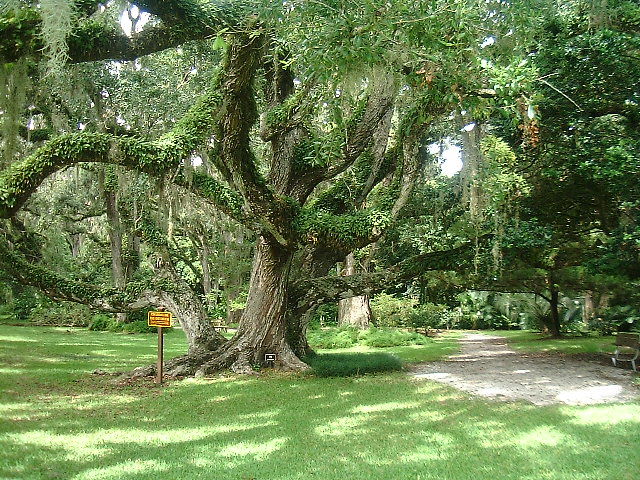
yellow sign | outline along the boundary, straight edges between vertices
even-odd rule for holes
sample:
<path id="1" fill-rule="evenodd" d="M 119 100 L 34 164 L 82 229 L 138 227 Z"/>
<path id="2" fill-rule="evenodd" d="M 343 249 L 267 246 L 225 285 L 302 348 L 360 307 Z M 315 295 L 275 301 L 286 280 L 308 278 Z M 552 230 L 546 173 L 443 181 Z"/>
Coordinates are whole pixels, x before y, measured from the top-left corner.
<path id="1" fill-rule="evenodd" d="M 171 327 L 172 323 L 172 316 L 171 312 L 165 311 L 148 311 L 148 326 L 153 327 Z"/>

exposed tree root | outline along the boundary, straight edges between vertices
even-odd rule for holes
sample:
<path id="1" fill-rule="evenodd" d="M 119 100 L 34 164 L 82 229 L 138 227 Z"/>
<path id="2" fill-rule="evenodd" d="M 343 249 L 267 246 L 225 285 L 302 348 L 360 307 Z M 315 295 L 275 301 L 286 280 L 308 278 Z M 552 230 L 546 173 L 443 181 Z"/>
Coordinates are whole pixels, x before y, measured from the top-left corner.
<path id="1" fill-rule="evenodd" d="M 227 369 L 235 373 L 252 375 L 257 374 L 257 369 L 264 367 L 273 368 L 277 370 L 292 372 L 301 372 L 309 370 L 309 366 L 298 358 L 287 344 L 275 351 L 276 361 L 268 361 L 257 357 L 256 349 L 248 346 L 242 346 L 241 342 L 235 342 L 231 341 L 216 351 L 202 351 L 176 357 L 163 363 L 163 374 L 170 378 L 189 377 L 203 377 Z M 147 377 L 152 377 L 156 375 L 156 364 L 144 365 L 120 376 L 117 381 Z"/>

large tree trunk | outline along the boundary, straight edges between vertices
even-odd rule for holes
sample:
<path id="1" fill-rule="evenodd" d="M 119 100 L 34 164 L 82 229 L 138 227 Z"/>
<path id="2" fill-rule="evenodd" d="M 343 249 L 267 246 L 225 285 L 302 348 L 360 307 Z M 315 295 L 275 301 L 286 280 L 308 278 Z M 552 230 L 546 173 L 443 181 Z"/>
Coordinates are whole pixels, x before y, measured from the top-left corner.
<path id="1" fill-rule="evenodd" d="M 204 374 L 229 366 L 233 371 L 240 373 L 250 373 L 255 366 L 272 366 L 285 370 L 300 371 L 308 369 L 307 365 L 298 358 L 287 341 L 286 332 L 287 288 L 294 250 L 280 246 L 277 242 L 262 236 L 258 238 L 253 264 L 247 303 L 236 334 L 214 359 L 206 363 L 199 369 L 199 373 Z M 275 361 L 267 361 L 266 354 L 275 355 Z"/>

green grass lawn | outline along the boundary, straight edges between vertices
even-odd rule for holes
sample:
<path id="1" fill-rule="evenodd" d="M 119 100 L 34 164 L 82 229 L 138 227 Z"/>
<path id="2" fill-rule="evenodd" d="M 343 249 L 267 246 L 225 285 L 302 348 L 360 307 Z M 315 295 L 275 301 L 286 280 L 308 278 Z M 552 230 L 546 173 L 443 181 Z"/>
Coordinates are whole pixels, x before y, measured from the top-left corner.
<path id="1" fill-rule="evenodd" d="M 581 407 L 537 407 L 523 403 L 494 403 L 474 398 L 449 387 L 395 373 L 346 378 L 320 378 L 269 374 L 255 378 L 222 375 L 215 378 L 169 382 L 159 388 L 147 380 L 126 386 L 114 386 L 112 377 L 89 374 L 97 368 L 114 371 L 153 361 L 156 352 L 154 335 L 126 335 L 63 329 L 2 326 L 0 333 L 0 479 L 202 479 L 256 480 L 341 479 L 536 480 L 637 479 L 640 462 L 640 403 Z M 180 332 L 166 336 L 165 344 L 170 355 L 185 350 Z"/>
<path id="2" fill-rule="evenodd" d="M 485 333 L 494 334 L 506 338 L 510 346 L 517 351 L 534 353 L 539 352 L 562 353 L 610 353 L 615 350 L 614 341 L 614 336 L 569 336 L 558 338 L 551 338 L 540 333 L 528 331 L 493 331 Z"/>

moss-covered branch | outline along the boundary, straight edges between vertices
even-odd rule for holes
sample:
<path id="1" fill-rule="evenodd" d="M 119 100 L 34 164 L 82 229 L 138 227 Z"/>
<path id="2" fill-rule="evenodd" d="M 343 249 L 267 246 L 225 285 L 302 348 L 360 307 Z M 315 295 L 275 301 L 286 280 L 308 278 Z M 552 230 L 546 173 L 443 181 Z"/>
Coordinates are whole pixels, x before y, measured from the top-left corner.
<path id="1" fill-rule="evenodd" d="M 161 176 L 170 171 L 177 171 L 194 150 L 207 140 L 216 127 L 224 113 L 224 106 L 219 92 L 221 80 L 221 75 L 214 80 L 210 89 L 169 132 L 155 141 L 134 137 L 122 137 L 105 133 L 81 132 L 59 136 L 51 140 L 33 154 L 0 173 L 0 218 L 7 218 L 14 214 L 49 175 L 68 166 L 83 162 L 100 162 L 120 165 L 155 176 Z M 191 190 L 205 196 L 208 201 L 216 205 L 229 215 L 239 217 L 241 201 L 237 196 L 213 179 L 206 180 L 199 174 Z M 183 184 L 187 185 L 183 179 L 177 178 Z"/>
<path id="2" fill-rule="evenodd" d="M 95 2 L 83 2 L 78 11 L 82 13 L 67 40 L 69 48 L 69 60 L 74 63 L 102 60 L 132 60 L 148 54 L 177 46 L 189 41 L 215 37 L 221 30 L 241 24 L 241 20 L 244 16 L 248 7 L 245 2 L 201 2 L 194 0 L 167 0 L 165 1 L 141 1 L 135 2 L 140 8 L 158 16 L 163 21 L 156 25 L 149 26 L 139 33 L 129 36 L 125 35 L 117 24 L 109 23 L 98 14 L 87 16 L 95 10 L 90 4 Z M 17 12 L 12 9 L 8 10 L 0 20 L 0 62 L 9 63 L 23 57 L 40 58 L 42 54 L 44 45 L 42 39 L 40 10 L 34 6 L 23 6 Z"/>
<path id="3" fill-rule="evenodd" d="M 130 283 L 124 291 L 110 287 L 100 287 L 64 277 L 53 272 L 38 264 L 32 262 L 13 248 L 4 238 L 0 242 L 0 269 L 13 277 L 17 282 L 34 287 L 40 290 L 52 299 L 80 303 L 105 312 L 130 312 L 158 303 L 157 292 L 171 290 L 171 286 L 165 281 L 142 283 Z"/>
<path id="4" fill-rule="evenodd" d="M 301 242 L 309 244 L 317 244 L 325 248 L 329 248 L 344 252 L 348 252 L 371 243 L 378 239 L 390 224 L 390 214 L 383 210 L 367 209 L 340 215 L 335 215 L 323 210 L 307 208 L 300 210 L 293 223 L 294 228 Z"/>

